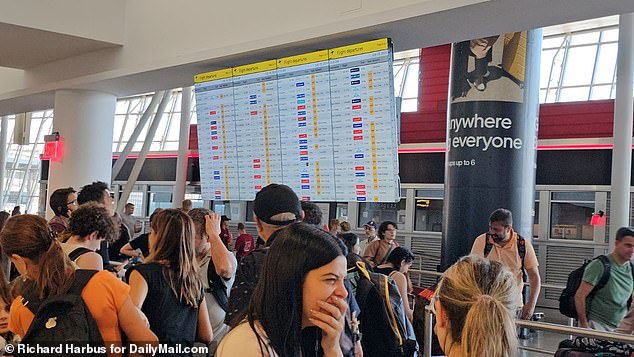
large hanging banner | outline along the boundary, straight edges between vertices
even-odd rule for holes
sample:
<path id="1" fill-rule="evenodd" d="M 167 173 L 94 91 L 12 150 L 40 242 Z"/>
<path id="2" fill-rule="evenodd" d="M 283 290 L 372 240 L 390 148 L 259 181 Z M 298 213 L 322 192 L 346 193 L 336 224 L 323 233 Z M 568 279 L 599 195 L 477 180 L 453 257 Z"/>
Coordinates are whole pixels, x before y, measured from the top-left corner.
<path id="1" fill-rule="evenodd" d="M 195 76 L 201 180 L 203 198 L 213 200 L 253 200 L 260 189 L 271 183 L 283 183 L 291 187 L 303 200 L 324 201 L 394 202 L 400 200 L 400 191 L 398 173 L 399 118 L 396 106 L 392 68 L 393 51 L 389 39 L 378 40 L 200 74 Z"/>
<path id="2" fill-rule="evenodd" d="M 538 80 L 534 75 L 539 73 L 539 49 L 534 46 L 533 32 L 515 32 L 455 43 L 453 46 L 447 131 L 442 256 L 442 269 L 452 265 L 459 257 L 469 253 L 475 237 L 488 230 L 488 218 L 491 212 L 498 208 L 509 208 L 514 214 L 514 228 L 525 237 L 532 237 L 532 214 L 534 198 L 538 94 L 537 88 Z M 528 43 L 532 52 L 527 52 Z M 529 55 L 537 56 L 536 65 L 534 58 Z M 527 68 L 534 72 L 530 76 Z"/>

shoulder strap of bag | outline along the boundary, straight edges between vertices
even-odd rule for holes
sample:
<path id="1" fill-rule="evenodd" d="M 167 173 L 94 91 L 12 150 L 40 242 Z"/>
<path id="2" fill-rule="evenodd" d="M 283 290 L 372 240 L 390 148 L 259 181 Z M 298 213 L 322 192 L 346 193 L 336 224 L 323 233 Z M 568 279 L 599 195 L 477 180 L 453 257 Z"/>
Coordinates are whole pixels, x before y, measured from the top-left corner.
<path id="1" fill-rule="evenodd" d="M 71 261 L 75 262 L 78 258 L 84 254 L 91 252 L 93 252 L 93 250 L 83 247 L 78 247 L 69 253 L 68 255 Z"/>
<path id="2" fill-rule="evenodd" d="M 69 294 L 77 295 L 81 296 L 83 289 L 90 280 L 98 271 L 95 270 L 79 269 L 75 271 L 75 278 L 72 285 L 67 292 Z M 39 308 L 44 302 L 46 300 L 40 300 L 37 296 L 34 289 L 33 291 L 23 293 L 22 301 L 23 305 L 29 309 L 36 316 Z"/>
<path id="3" fill-rule="evenodd" d="M 485 258 L 488 257 L 488 256 L 491 251 L 493 247 L 493 239 L 490 233 L 486 233 L 485 238 L 484 255 Z"/>
<path id="4" fill-rule="evenodd" d="M 396 245 L 394 242 L 392 244 L 391 242 L 391 247 L 379 263 L 377 263 L 377 266 L 380 265 L 384 264 L 387 260 L 387 259 L 391 253 L 394 249 Z"/>

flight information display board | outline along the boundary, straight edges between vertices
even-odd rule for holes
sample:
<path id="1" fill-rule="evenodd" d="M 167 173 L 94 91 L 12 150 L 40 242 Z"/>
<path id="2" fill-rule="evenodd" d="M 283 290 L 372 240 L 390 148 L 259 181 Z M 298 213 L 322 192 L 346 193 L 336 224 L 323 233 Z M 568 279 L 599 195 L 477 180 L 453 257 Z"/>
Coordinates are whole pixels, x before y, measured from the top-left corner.
<path id="1" fill-rule="evenodd" d="M 304 200 L 349 202 L 353 201 L 395 202 L 400 199 L 397 153 L 399 138 L 392 69 L 392 47 L 388 38 L 196 75 L 195 82 L 202 195 L 205 200 L 253 200 L 260 189 L 271 183 L 283 183 L 289 186 Z"/>

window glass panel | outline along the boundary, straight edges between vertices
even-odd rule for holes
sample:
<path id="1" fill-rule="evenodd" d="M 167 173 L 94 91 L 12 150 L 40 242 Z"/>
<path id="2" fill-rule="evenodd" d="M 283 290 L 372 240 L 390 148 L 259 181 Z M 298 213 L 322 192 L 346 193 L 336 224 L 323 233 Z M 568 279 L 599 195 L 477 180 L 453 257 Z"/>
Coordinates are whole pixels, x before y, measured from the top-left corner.
<path id="1" fill-rule="evenodd" d="M 161 151 L 161 143 L 156 141 L 155 141 L 151 143 L 150 148 L 149 150 L 153 152 Z"/>
<path id="2" fill-rule="evenodd" d="M 405 81 L 405 86 L 403 92 L 402 97 L 407 98 L 414 98 L 418 96 L 418 91 L 419 87 L 418 83 L 419 75 L 418 70 L 419 72 L 419 67 L 418 63 L 412 63 L 408 66 L 407 75 Z"/>
<path id="3" fill-rule="evenodd" d="M 401 103 L 401 112 L 416 112 L 417 110 L 417 99 L 403 99 Z"/>
<path id="4" fill-rule="evenodd" d="M 586 33 L 574 34 L 571 39 L 571 45 L 575 45 L 590 44 L 595 43 L 599 41 L 599 32 L 590 32 Z"/>
<path id="5" fill-rule="evenodd" d="M 336 212 L 336 217 L 337 217 L 346 221 L 348 220 L 348 203 L 337 203 Z"/>
<path id="6" fill-rule="evenodd" d="M 545 103 L 553 103 L 555 102 L 557 98 L 557 94 L 558 90 L 556 89 L 551 89 L 549 90 L 548 91 L 547 96 L 544 102 Z"/>
<path id="7" fill-rule="evenodd" d="M 565 36 L 558 36 L 556 37 L 552 37 L 544 38 L 542 42 L 542 48 L 559 48 L 562 44 L 564 40 Z"/>
<path id="8" fill-rule="evenodd" d="M 361 227 L 370 220 L 373 220 L 378 223 L 385 221 L 393 221 L 400 225 L 405 224 L 405 214 L 406 206 L 405 199 L 401 199 L 400 202 L 394 203 L 359 203 L 359 215 L 357 227 Z"/>
<path id="9" fill-rule="evenodd" d="M 179 140 L 181 119 L 180 113 L 174 113 L 167 132 L 166 140 L 171 141 L 177 141 Z"/>
<path id="10" fill-rule="evenodd" d="M 550 198 L 554 201 L 575 201 L 590 202 L 594 202 L 595 198 L 595 193 L 588 191 L 586 192 L 572 191 L 570 192 L 553 192 Z"/>
<path id="11" fill-rule="evenodd" d="M 148 212 L 153 212 L 157 208 L 162 208 L 164 209 L 172 207 L 172 192 L 149 192 Z"/>
<path id="12" fill-rule="evenodd" d="M 188 199 L 192 201 L 192 208 L 203 208 L 204 206 L 204 200 L 202 199 L 202 195 L 199 193 L 187 193 L 184 195 L 184 199 Z"/>
<path id="13" fill-rule="evenodd" d="M 193 124 L 197 124 L 197 116 L 196 109 L 195 105 L 192 106 L 193 110 L 193 111 L 191 115 L 190 121 L 190 125 Z"/>
<path id="14" fill-rule="evenodd" d="M 228 217 L 233 219 L 233 217 L 231 217 L 231 211 L 232 202 L 230 201 L 214 201 L 213 204 L 213 211 L 219 214 L 220 215 L 227 215 Z M 234 205 L 239 205 L 239 202 L 233 202 Z M 238 220 L 237 217 L 236 220 Z"/>
<path id="15" fill-rule="evenodd" d="M 619 32 L 618 28 L 614 28 L 609 30 L 603 31 L 602 38 L 602 42 L 611 41 L 618 41 L 618 38 Z"/>
<path id="16" fill-rule="evenodd" d="M 581 47 L 571 48 L 568 53 L 568 57 L 566 63 L 566 67 L 563 85 L 568 86 L 590 84 L 591 82 L 595 59 L 597 46 L 585 46 Z M 587 95 L 585 99 L 587 101 Z"/>
<path id="17" fill-rule="evenodd" d="M 546 90 L 540 90 L 539 97 L 539 102 L 541 103 L 545 103 L 546 99 Z"/>
<path id="18" fill-rule="evenodd" d="M 611 95 L 611 89 L 612 85 L 604 85 L 600 86 L 594 86 L 592 89 L 591 96 L 590 100 L 595 100 L 610 99 Z"/>
<path id="19" fill-rule="evenodd" d="M 405 77 L 405 73 L 404 62 L 398 62 L 400 63 L 395 62 L 393 66 L 395 96 L 400 97 L 401 95 L 401 89 L 403 81 Z"/>
<path id="20" fill-rule="evenodd" d="M 129 104 L 129 100 L 119 100 L 121 101 L 117 101 L 115 114 L 124 114 L 127 112 Z"/>
<path id="21" fill-rule="evenodd" d="M 426 189 L 415 190 L 415 196 L 418 198 L 435 198 L 442 199 L 444 196 L 444 190 Z"/>
<path id="22" fill-rule="evenodd" d="M 555 60 L 555 56 L 558 51 L 554 49 L 550 50 L 542 51 L 541 63 L 540 76 L 540 88 L 545 88 L 549 86 L 549 78 L 551 79 L 550 86 L 556 86 L 558 81 L 559 75 L 561 71 L 561 58 L 564 56 L 558 56 Z M 551 72 L 551 67 L 552 69 L 552 75 Z M 553 63 L 554 58 L 555 62 Z"/>
<path id="23" fill-rule="evenodd" d="M 245 221 L 248 222 L 254 222 L 253 214 L 254 208 L 253 201 L 248 201 L 247 204 L 246 210 L 246 214 Z"/>
<path id="24" fill-rule="evenodd" d="M 587 101 L 589 93 L 589 87 L 578 87 L 574 88 L 565 88 L 561 89 L 561 93 L 559 99 L 560 102 L 577 101 Z"/>
<path id="25" fill-rule="evenodd" d="M 414 230 L 419 231 L 425 231 L 442 232 L 442 222 L 443 200 L 439 199 L 415 199 L 415 226 Z"/>
<path id="26" fill-rule="evenodd" d="M 616 44 L 607 44 L 601 45 L 595 76 L 595 83 L 612 83 L 614 76 L 614 72 L 616 64 L 618 45 Z"/>
<path id="27" fill-rule="evenodd" d="M 122 131 L 124 122 L 125 116 L 121 115 L 116 115 L 114 119 L 113 137 L 113 141 L 118 142 Z"/>
<path id="28" fill-rule="evenodd" d="M 594 202 L 589 203 L 569 202 L 571 203 L 559 202 L 551 202 L 551 218 L 550 237 L 554 239 L 589 240 L 593 241 L 593 228 L 590 223 L 592 214 L 594 210 Z"/>

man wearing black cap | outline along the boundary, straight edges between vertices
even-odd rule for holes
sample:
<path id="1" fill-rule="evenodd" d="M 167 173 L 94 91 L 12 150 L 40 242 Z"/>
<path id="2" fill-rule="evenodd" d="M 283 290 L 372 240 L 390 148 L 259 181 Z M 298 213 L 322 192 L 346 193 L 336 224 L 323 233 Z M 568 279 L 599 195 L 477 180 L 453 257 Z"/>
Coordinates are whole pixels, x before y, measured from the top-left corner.
<path id="1" fill-rule="evenodd" d="M 238 267 L 234 284 L 229 297 L 228 310 L 225 319 L 225 323 L 233 328 L 241 322 L 246 316 L 251 297 L 257 283 L 260 271 L 264 263 L 268 249 L 273 239 L 272 235 L 277 231 L 292 223 L 299 221 L 303 218 L 301 206 L 298 197 L 289 186 L 279 184 L 270 184 L 257 193 L 254 202 L 254 216 L 259 238 L 265 242 L 264 247 L 259 247 L 243 258 Z"/>
<path id="2" fill-rule="evenodd" d="M 229 230 L 229 223 L 227 223 L 231 220 L 226 215 L 222 215 L 221 217 L 220 228 L 221 228 L 220 237 L 223 243 L 228 250 L 232 241 L 232 235 Z"/>
<path id="3" fill-rule="evenodd" d="M 368 238 L 359 242 L 360 251 L 360 255 L 363 255 L 368 245 L 373 242 L 379 240 L 378 236 L 377 235 L 377 225 L 375 221 L 371 220 L 364 224 L 365 235 Z"/>

